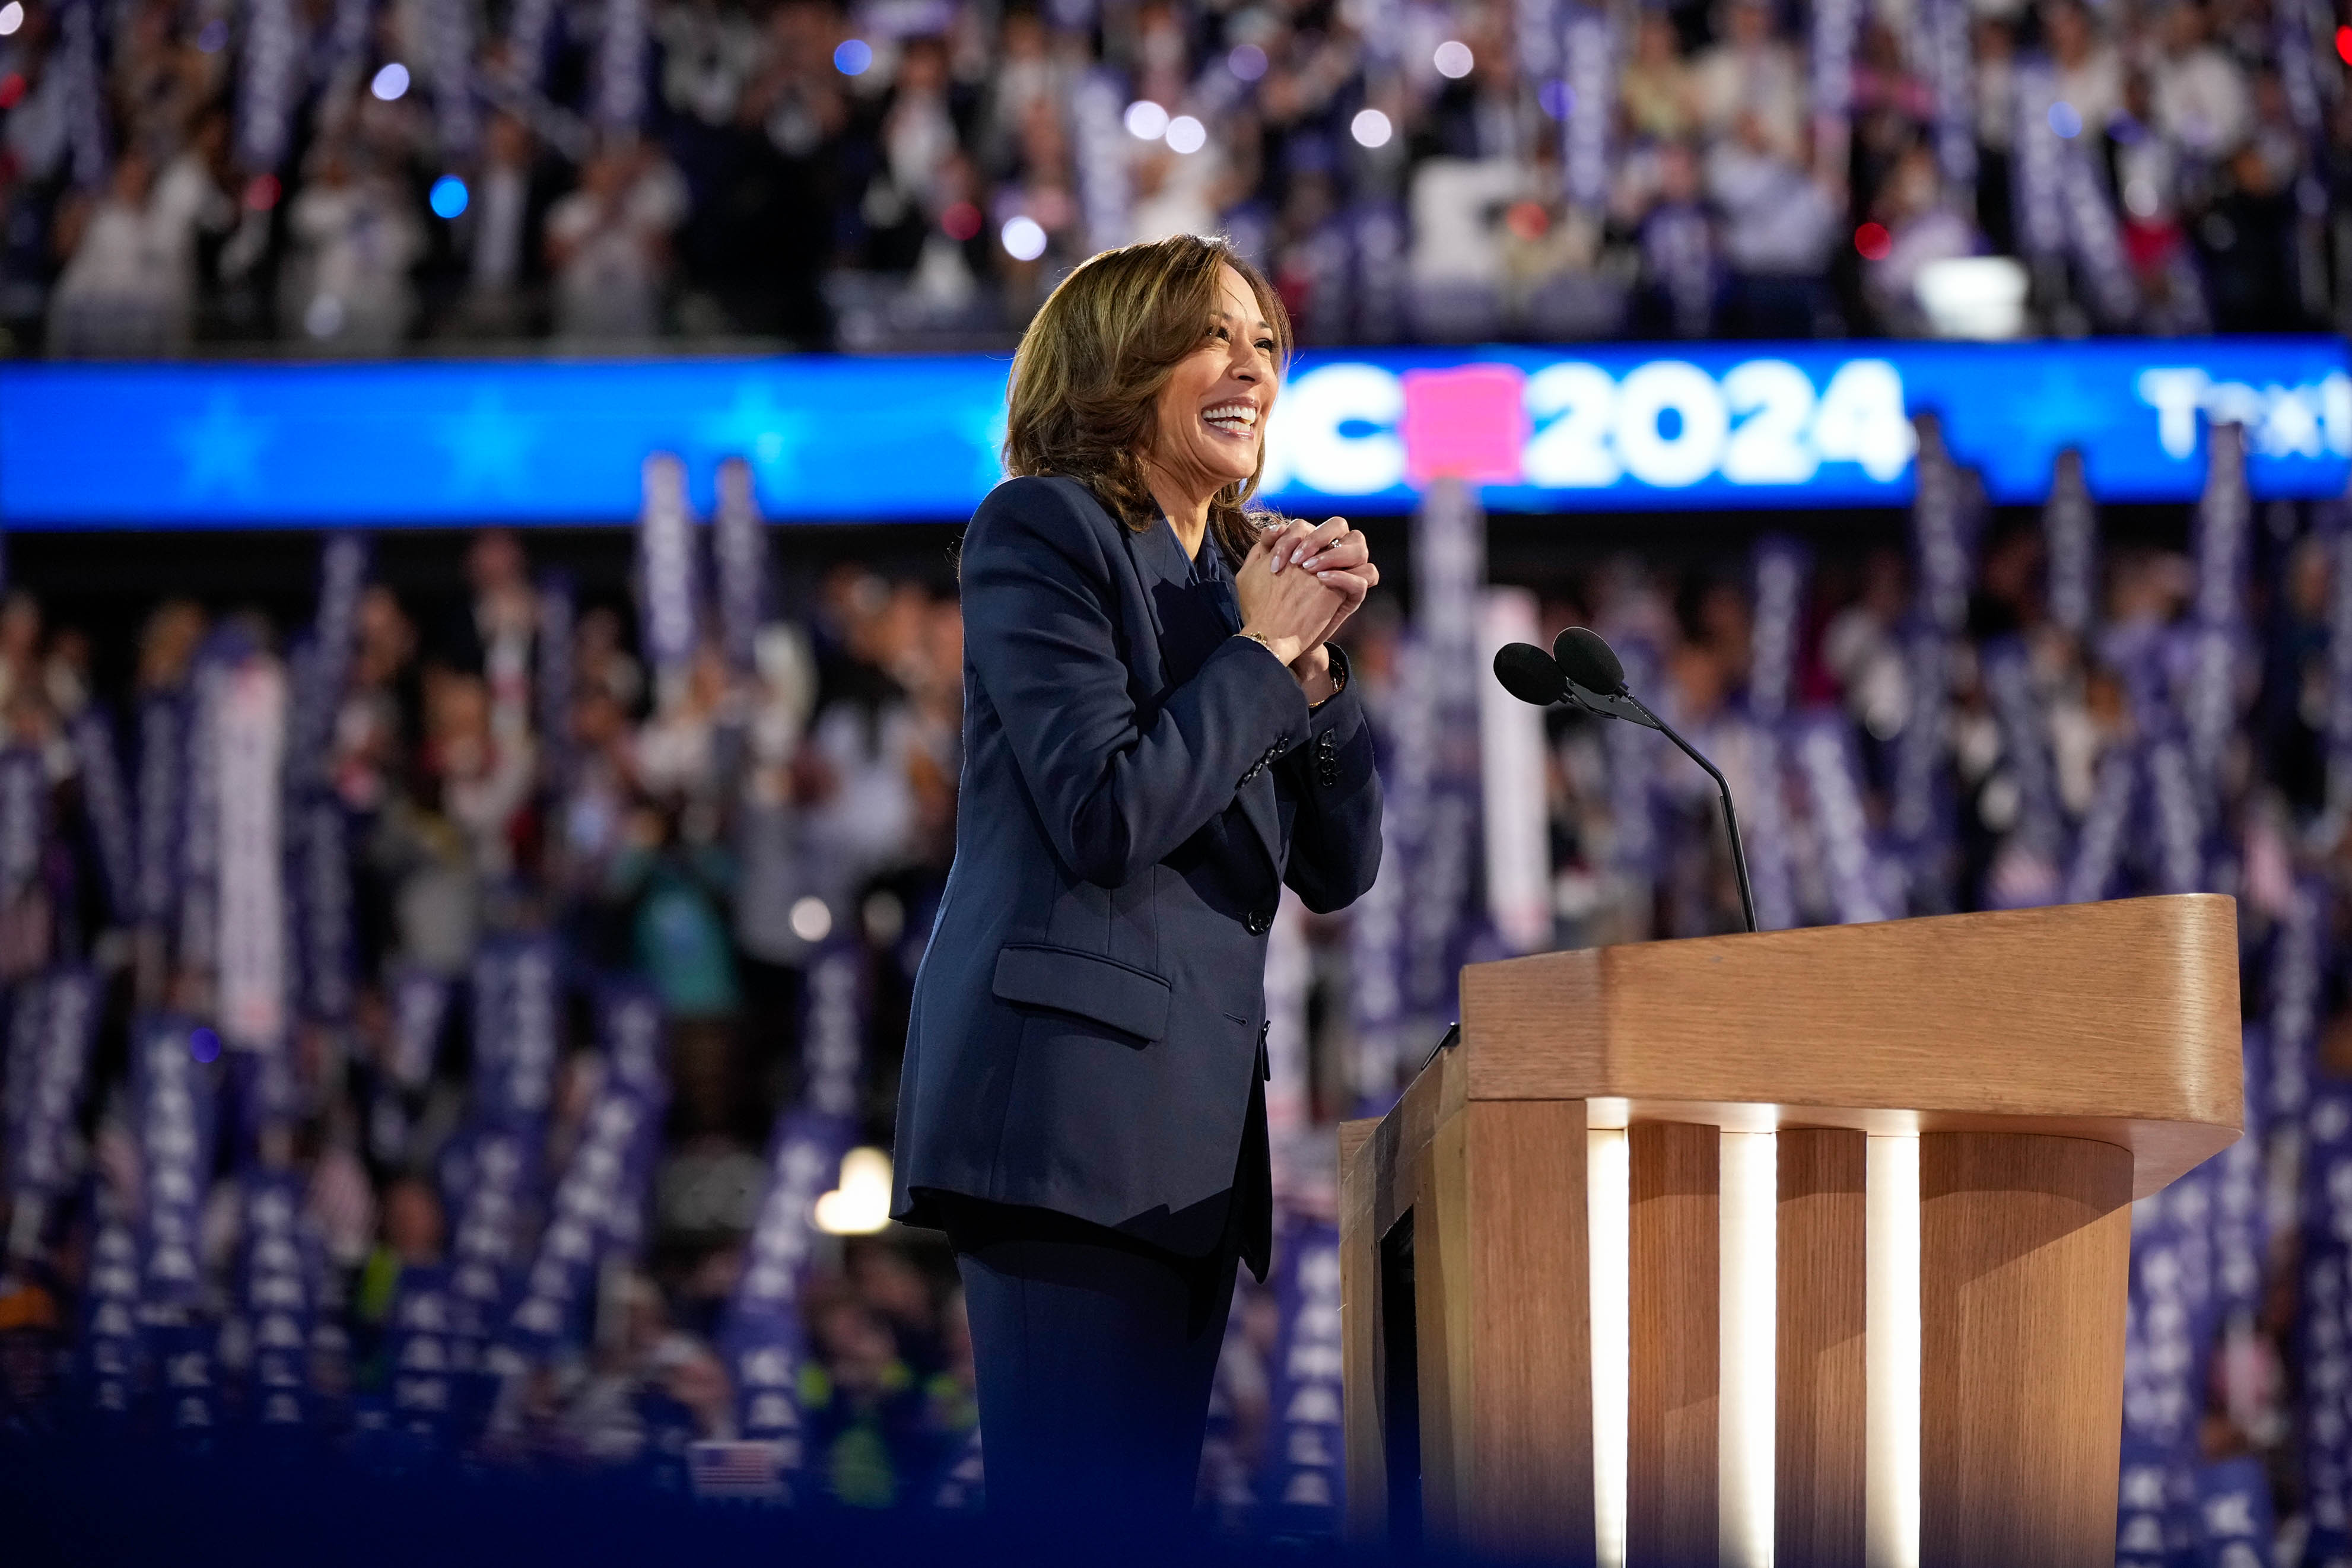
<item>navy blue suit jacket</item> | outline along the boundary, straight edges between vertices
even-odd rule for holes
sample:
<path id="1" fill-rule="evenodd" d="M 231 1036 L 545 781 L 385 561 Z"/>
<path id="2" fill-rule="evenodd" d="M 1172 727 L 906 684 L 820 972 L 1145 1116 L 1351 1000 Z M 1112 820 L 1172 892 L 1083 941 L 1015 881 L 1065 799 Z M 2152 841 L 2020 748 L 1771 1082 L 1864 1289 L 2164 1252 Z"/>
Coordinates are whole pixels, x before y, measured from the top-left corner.
<path id="1" fill-rule="evenodd" d="M 1296 678 L 1259 643 L 1234 636 L 1231 601 L 1191 587 L 1193 567 L 1164 520 L 1140 534 L 1118 523 L 1077 481 L 1028 476 L 999 485 L 977 510 L 961 546 L 965 737 L 955 858 L 914 991 L 898 1115 L 894 1213 L 916 1224 L 941 1224 L 955 1195 L 1059 1211 L 1189 1255 L 1207 1253 L 1223 1232 L 1252 1093 L 1264 1064 L 1265 936 L 1283 882 L 1318 913 L 1343 908 L 1371 884 L 1380 859 L 1381 792 L 1360 697 L 1345 689 L 1311 712 Z"/>

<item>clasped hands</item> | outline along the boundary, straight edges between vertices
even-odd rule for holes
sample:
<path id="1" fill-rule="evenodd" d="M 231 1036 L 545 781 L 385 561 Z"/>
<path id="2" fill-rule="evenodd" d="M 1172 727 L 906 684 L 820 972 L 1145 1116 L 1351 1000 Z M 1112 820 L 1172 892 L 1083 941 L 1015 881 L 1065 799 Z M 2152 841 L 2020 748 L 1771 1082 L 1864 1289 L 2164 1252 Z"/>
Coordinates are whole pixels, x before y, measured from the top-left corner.
<path id="1" fill-rule="evenodd" d="M 1318 526 L 1297 519 L 1263 530 L 1235 576 L 1244 634 L 1260 638 L 1293 671 L 1311 705 L 1333 694 L 1327 642 L 1360 606 L 1380 578 L 1363 535 L 1351 529 L 1344 518 L 1335 517 Z"/>

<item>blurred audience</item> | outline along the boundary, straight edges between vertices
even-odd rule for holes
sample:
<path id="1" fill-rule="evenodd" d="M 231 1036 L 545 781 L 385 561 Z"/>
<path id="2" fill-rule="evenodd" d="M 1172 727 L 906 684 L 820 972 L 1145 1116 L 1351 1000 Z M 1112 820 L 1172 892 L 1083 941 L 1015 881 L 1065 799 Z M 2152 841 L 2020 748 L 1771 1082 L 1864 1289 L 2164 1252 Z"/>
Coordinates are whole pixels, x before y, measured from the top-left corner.
<path id="1" fill-rule="evenodd" d="M 350 657 L 316 775 L 347 817 L 356 996 L 344 1021 L 305 1017 L 274 1094 L 226 1069 L 219 1165 L 204 1204 L 205 1291 L 156 1331 L 210 1333 L 231 1415 L 263 1365 L 236 1291 L 258 1249 L 239 1198 L 255 1167 L 295 1177 L 314 1319 L 315 1437 L 379 1463 L 398 1429 L 502 1465 L 674 1477 L 688 1444 L 761 1429 L 737 1384 L 737 1292 L 760 1260 L 769 1186 L 814 1076 L 840 1067 L 820 1013 L 842 1002 L 818 961 L 847 950 L 864 966 L 850 1135 L 886 1142 L 908 986 L 952 847 L 963 654 L 953 598 L 852 559 L 800 575 L 795 617 L 771 620 L 735 661 L 704 643 L 683 664 L 640 655 L 625 594 L 588 592 L 565 618 L 515 535 L 486 531 L 442 584 L 370 582 L 352 597 Z M 1790 921 L 1858 918 L 1851 900 L 1995 908 L 2056 899 L 2061 870 L 2042 838 L 2080 834 L 2113 765 L 2143 760 L 2177 698 L 2165 686 L 2194 637 L 2195 570 L 2168 541 L 2112 540 L 2099 582 L 2078 585 L 2090 626 L 2057 623 L 2044 531 L 2020 515 L 1987 515 L 1949 658 L 1922 665 L 1920 591 L 1902 552 L 1830 529 L 1777 630 L 1743 586 L 1748 562 L 1695 547 L 1668 568 L 1579 551 L 1539 563 L 1541 622 L 1607 627 L 1665 714 L 1731 768 L 1758 818 L 1749 850 L 1780 864 Z M 99 685 L 89 638 L 20 590 L 0 603 L 0 774 L 33 760 L 51 787 L 38 875 L 0 911 L 0 966 L 13 978 L 85 960 L 138 1005 L 209 1006 L 210 975 L 181 926 L 109 920 L 87 755 L 65 737 L 120 698 L 173 706 L 300 640 L 173 598 L 151 612 L 126 692 Z M 812 1238 L 787 1367 L 802 1500 L 866 1511 L 967 1506 L 982 1479 L 969 1336 L 947 1259 L 929 1238 L 892 1230 Z M 2288 915 L 2294 885 L 2340 885 L 2352 840 L 2330 789 L 2328 624 L 2345 601 L 2340 512 L 2279 504 L 2252 530 L 2247 679 L 2207 841 L 2242 860 L 2241 915 L 2258 942 Z M 615 975 L 645 981 L 667 1019 L 667 1123 L 581 1301 L 582 1320 L 545 1354 L 483 1364 L 446 1424 L 387 1426 L 417 1355 L 413 1302 L 488 1251 L 519 1276 L 555 1267 L 562 1173 L 582 1169 L 621 1061 L 575 1000 Z M 1550 946 L 1730 930 L 1739 908 L 1702 778 L 1564 710 L 1548 719 L 1544 783 L 1554 899 Z M 133 1121 L 122 1009 L 112 1008 L 70 1136 L 76 1184 L 57 1206 L 10 1184 L 0 1280 L 0 1440 L 86 1418 L 97 1314 L 156 1145 Z M 1357 930 L 1347 915 L 1304 919 L 1298 1101 L 1276 1131 L 1276 1186 L 1287 1226 L 1328 1222 L 1331 1123 L 1386 1101 L 1360 1019 Z M 520 1185 L 486 1207 L 481 1036 L 462 989 L 495 942 L 553 934 L 567 968 L 549 1089 Z M 1284 1456 L 1285 1292 L 1245 1285 L 1222 1364 L 1200 1494 L 1209 1516 L 1238 1528 L 1269 1518 L 1265 1478 Z M 1695 330 L 1717 298 L 1710 241 L 1670 233 L 1701 200 L 1699 159 L 1680 141 L 1660 147 L 1644 256 L 1656 257 L 1661 322 Z M 1786 692 L 1770 710 L 1832 724 L 1849 746 L 1857 820 L 1833 829 L 1793 758 L 1759 772 L 1762 650 L 1787 637 Z M 1384 596 L 1351 632 L 1354 662 L 1391 769 L 1430 644 Z M 1949 852 L 1931 865 L 1885 835 L 1901 755 L 1936 724 Z M 2024 821 L 2020 737 L 1993 709 L 1990 656 L 2020 648 L 2053 795 Z M 2242 1391 L 2214 1394 L 2213 1441 L 2277 1452 L 2286 1416 L 2243 1407 Z M 1820 186 L 1753 115 L 1729 145 L 1790 192 Z M 1913 204 L 1883 207 L 1898 235 L 1936 218 L 1932 166 L 1915 150 L 1889 185 Z M 19 1008 L 0 1073 L 12 1173 L 32 1058 Z M 414 1064 L 404 987 L 437 975 L 461 987 Z M 1773 277 L 1748 252 L 1727 256 L 1732 309 L 1816 308 L 1738 293 Z M 2105 887 L 2143 886 L 2154 849 L 2132 841 Z M 2284 1366 L 2293 1350 L 2269 1316 L 2246 1332 Z M 257 1141 L 238 1122 L 257 1103 L 282 1109 Z M 1834 868 L 1854 858 L 1877 868 L 1858 894 Z"/>
<path id="2" fill-rule="evenodd" d="M 1129 13 L 966 2 L 845 11 L 827 0 L 672 0 L 638 10 L 653 88 L 637 110 L 603 91 L 604 24 L 557 7 L 530 69 L 488 19 L 467 96 L 447 99 L 410 24 L 354 0 L 302 42 L 277 39 L 270 10 L 217 17 L 151 3 L 100 9 L 89 50 L 55 0 L 24 0 L 23 21 L 0 41 L 0 322 L 16 352 L 146 356 L 275 337 L 335 353 L 383 353 L 421 339 L 531 337 L 606 344 L 746 334 L 809 348 L 996 348 L 1009 341 L 1059 273 L 1096 248 L 1181 230 L 1223 230 L 1283 277 L 1309 342 L 1691 331 L 1697 267 L 1662 318 L 1652 205 L 1667 204 L 1683 254 L 1700 217 L 1729 271 L 1724 327 L 1795 335 L 1933 332 L 1908 265 L 1870 267 L 1890 208 L 1909 213 L 1916 152 L 1977 143 L 1975 172 L 1947 164 L 1934 257 L 2017 252 L 2053 138 L 2092 155 L 2092 200 L 2116 208 L 2143 287 L 2127 310 L 2098 276 L 2107 255 L 2033 256 L 2033 326 L 2063 331 L 2352 327 L 2346 225 L 2319 221 L 2313 194 L 2348 177 L 2336 40 L 2253 0 L 2168 0 L 2122 13 L 2064 0 L 1979 5 L 1955 43 L 1891 2 L 1861 9 L 1843 40 L 1781 0 L 1634 8 L 1570 28 L 1557 8 L 1468 0 L 1399 12 L 1153 4 Z M 1658 177 L 1675 146 L 1710 172 L 1696 205 Z M 2026 78 L 2048 82 L 2048 124 L 2019 122 Z M 2201 243 L 2175 247 L 2145 231 L 2159 214 Z M 95 114 L 68 85 L 85 68 L 100 83 Z M 291 73 L 265 63 L 309 48 Z"/>

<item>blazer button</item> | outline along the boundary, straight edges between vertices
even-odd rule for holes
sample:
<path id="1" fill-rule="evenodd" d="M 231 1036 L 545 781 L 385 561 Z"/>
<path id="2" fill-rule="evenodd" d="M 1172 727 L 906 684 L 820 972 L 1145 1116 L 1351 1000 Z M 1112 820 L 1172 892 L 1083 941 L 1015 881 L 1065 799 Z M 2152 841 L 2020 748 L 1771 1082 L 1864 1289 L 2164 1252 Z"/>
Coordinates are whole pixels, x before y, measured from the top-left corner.
<path id="1" fill-rule="evenodd" d="M 1252 911 L 1247 915 L 1244 922 L 1246 930 L 1253 936 L 1264 936 L 1269 931 L 1273 917 L 1270 913 L 1264 911 Z"/>

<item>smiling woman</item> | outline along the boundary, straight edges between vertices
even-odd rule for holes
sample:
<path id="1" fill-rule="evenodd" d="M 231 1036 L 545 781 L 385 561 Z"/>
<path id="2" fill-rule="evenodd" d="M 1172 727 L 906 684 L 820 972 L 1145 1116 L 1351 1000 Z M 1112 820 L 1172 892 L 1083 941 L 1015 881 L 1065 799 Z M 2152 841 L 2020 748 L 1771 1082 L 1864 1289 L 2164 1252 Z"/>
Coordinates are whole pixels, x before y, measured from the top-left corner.
<path id="1" fill-rule="evenodd" d="M 1198 392 L 1224 382 L 1226 367 L 1212 364 L 1208 345 L 1247 346 L 1256 361 L 1251 381 L 1230 389 L 1261 418 L 1271 404 L 1293 346 L 1288 319 L 1271 287 L 1221 244 L 1189 235 L 1099 254 L 1074 272 L 1044 306 L 1018 349 L 1008 394 L 1005 470 L 1014 476 L 1063 475 L 1079 481 L 1129 529 L 1143 529 L 1159 520 L 1159 505 L 1148 477 L 1146 453 L 1196 418 L 1196 411 L 1175 409 L 1186 382 Z M 1210 504 L 1209 517 L 1230 563 L 1239 564 L 1255 536 L 1243 511 L 1261 467 L 1258 440 L 1247 440 L 1248 462 L 1221 455 L 1209 467 L 1222 474 Z"/>
<path id="2" fill-rule="evenodd" d="M 1248 511 L 1291 333 L 1274 292 L 1221 242 L 1181 236 L 1098 255 L 1061 283 L 1026 332 L 1010 376 L 1004 484 L 975 513 L 961 555 L 967 697 L 957 854 L 917 982 L 899 1103 L 895 1214 L 947 1230 L 957 1253 L 974 1342 L 991 1508 L 1033 1521 L 1080 1512 L 1100 1528 L 1165 1530 L 1188 1517 L 1209 1392 L 1239 1262 L 1265 1276 L 1272 1208 L 1264 1101 L 1265 939 L 1285 883 L 1313 911 L 1342 908 L 1369 886 L 1379 864 L 1381 795 L 1362 711 L 1330 639 L 1377 580 L 1360 536 L 1338 518 L 1316 528 Z"/>

